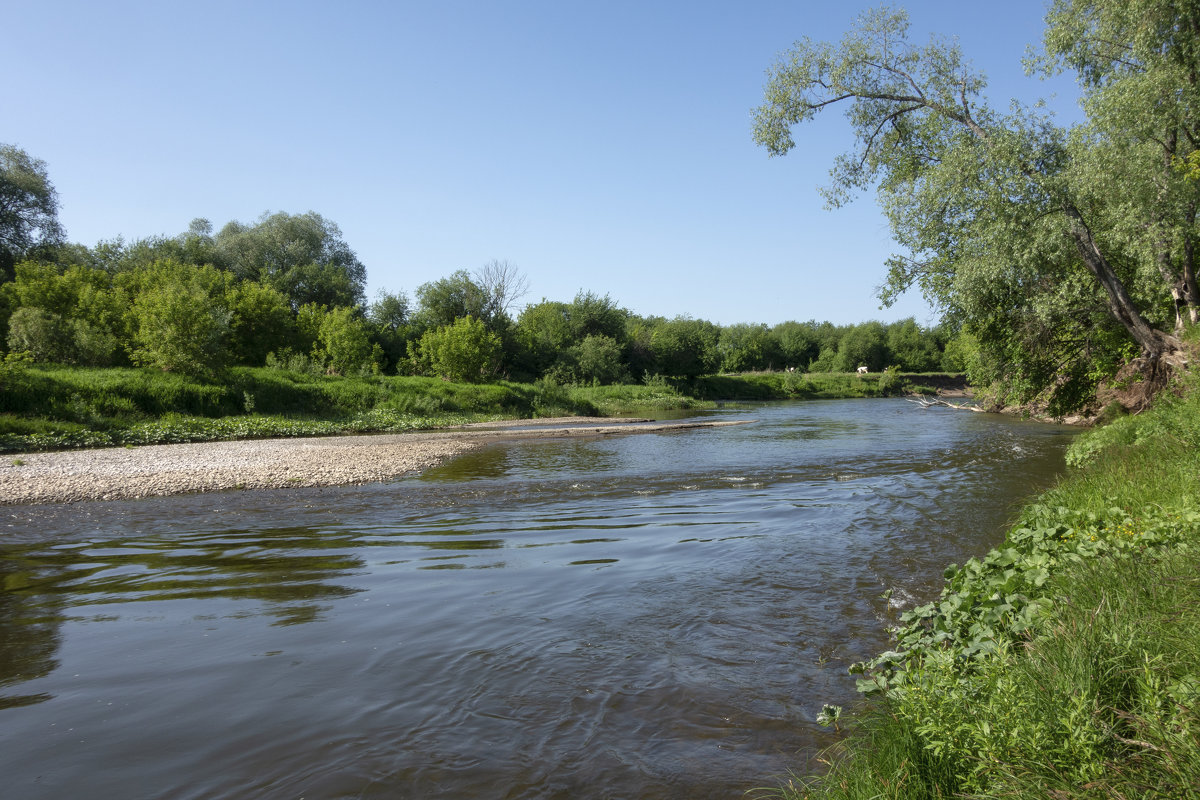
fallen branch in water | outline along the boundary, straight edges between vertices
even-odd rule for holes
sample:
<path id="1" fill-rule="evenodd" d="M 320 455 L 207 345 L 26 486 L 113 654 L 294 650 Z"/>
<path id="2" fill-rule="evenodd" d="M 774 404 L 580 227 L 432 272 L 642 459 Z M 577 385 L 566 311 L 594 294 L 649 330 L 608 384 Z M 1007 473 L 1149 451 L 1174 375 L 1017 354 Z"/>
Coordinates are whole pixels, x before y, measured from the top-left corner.
<path id="1" fill-rule="evenodd" d="M 979 407 L 974 405 L 952 403 L 940 398 L 916 397 L 909 397 L 905 399 L 926 409 L 936 406 L 940 406 L 960 410 L 966 410 L 976 412 L 980 412 L 984 410 Z"/>

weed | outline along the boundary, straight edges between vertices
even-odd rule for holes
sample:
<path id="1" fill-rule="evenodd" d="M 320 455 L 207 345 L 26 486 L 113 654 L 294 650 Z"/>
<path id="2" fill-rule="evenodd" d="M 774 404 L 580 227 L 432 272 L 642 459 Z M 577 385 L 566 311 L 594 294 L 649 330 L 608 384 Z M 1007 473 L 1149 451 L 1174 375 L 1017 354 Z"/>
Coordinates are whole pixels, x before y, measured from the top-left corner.
<path id="1" fill-rule="evenodd" d="M 823 777 L 793 781 L 777 791 L 783 798 L 938 797 L 1192 797 L 1200 783 L 1200 503 L 1196 496 L 1195 449 L 1200 440 L 1200 391 L 1195 386 L 1138 417 L 1123 417 L 1076 440 L 1068 457 L 1076 470 L 1024 511 L 1002 545 L 979 559 L 949 567 L 940 599 L 903 614 L 894 649 L 858 666 L 860 688 L 876 699 L 854 723 L 852 737 L 825 756 L 830 769 Z"/>

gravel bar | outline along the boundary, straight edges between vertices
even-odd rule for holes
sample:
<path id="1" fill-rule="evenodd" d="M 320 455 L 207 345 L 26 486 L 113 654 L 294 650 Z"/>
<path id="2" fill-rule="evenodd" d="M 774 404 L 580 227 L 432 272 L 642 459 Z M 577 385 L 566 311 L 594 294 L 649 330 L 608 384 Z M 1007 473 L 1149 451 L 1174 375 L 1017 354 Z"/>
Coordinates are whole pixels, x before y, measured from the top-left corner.
<path id="1" fill-rule="evenodd" d="M 668 431 L 739 424 L 743 422 L 695 420 L 676 422 L 574 418 L 546 420 L 521 420 L 468 426 L 451 431 L 351 436 L 230 441 L 5 455 L 8 463 L 0 465 L 0 505 L 55 503 L 118 499 L 225 490 L 312 487 L 378 482 L 432 467 L 451 457 L 491 442 L 531 438 L 594 436 Z"/>

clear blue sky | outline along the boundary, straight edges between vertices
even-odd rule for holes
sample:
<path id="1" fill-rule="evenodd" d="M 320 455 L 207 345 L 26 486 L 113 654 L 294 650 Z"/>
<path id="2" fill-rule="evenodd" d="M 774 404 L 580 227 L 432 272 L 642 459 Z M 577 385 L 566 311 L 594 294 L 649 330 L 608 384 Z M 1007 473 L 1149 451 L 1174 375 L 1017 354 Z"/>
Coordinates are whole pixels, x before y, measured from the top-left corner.
<path id="1" fill-rule="evenodd" d="M 528 274 L 531 291 L 525 300 L 569 300 L 581 289 L 609 295 L 636 314 L 706 318 L 721 324 L 816 319 L 843 323 L 914 316 L 924 325 L 937 321 L 916 295 L 882 311 L 874 295 L 893 245 L 871 195 L 840 211 L 825 211 L 816 190 L 850 140 L 841 116 L 826 115 L 797 134 L 798 146 L 787 158 L 770 158 L 751 141 L 751 116 L 774 58 L 801 37 L 836 40 L 869 3 L 760 0 L 473 2 L 74 2 L 10 0 L 5 11 L 5 87 L 0 97 L 0 139 L 44 160 L 61 199 L 61 220 L 75 242 L 181 233 L 195 217 L 250 222 L 266 211 L 317 212 L 337 223 L 368 269 L 369 290 L 403 290 L 494 259 L 509 260 Z M 1073 84 L 1025 78 L 1020 58 L 1042 33 L 1043 1 L 988 2 L 924 0 L 907 4 L 918 41 L 933 33 L 955 37 L 990 81 L 989 97 L 1000 106 L 1056 93 L 1064 109 L 1074 108 Z"/>

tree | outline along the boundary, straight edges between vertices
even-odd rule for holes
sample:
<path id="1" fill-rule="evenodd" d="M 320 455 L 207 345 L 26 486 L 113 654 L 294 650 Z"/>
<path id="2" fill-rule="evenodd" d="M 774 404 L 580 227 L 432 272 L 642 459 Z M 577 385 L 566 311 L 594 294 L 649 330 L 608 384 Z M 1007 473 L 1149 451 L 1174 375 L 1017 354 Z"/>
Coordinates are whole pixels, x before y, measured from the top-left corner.
<path id="1" fill-rule="evenodd" d="M 63 238 L 64 232 L 57 218 L 58 208 L 57 193 L 48 177 L 45 162 L 29 156 L 26 152 L 12 145 L 0 144 L 0 280 L 11 280 L 16 261 L 26 258 L 36 246 L 57 244 Z"/>
<path id="2" fill-rule="evenodd" d="M 766 326 L 741 323 L 727 326 L 721 330 L 718 342 L 718 350 L 721 360 L 721 369 L 726 372 L 741 372 L 770 369 L 780 365 L 783 358 L 779 341 Z"/>
<path id="3" fill-rule="evenodd" d="M 470 382 L 484 381 L 494 376 L 501 353 L 501 340 L 497 334 L 489 330 L 483 322 L 470 317 L 461 317 L 451 324 L 426 333 L 421 337 L 418 348 L 419 358 L 427 363 L 432 372 L 453 381 Z"/>
<path id="4" fill-rule="evenodd" d="M 291 309 L 287 298 L 274 288 L 252 281 L 242 281 L 229 288 L 225 294 L 224 303 L 229 312 L 229 347 L 231 359 L 236 363 L 252 366 L 260 366 L 264 364 L 269 353 L 281 351 L 292 343 L 295 331 Z"/>
<path id="5" fill-rule="evenodd" d="M 1176 166 L 1190 157 L 1200 136 L 1195 7 L 1161 0 L 1124 4 L 1116 0 L 1057 0 L 1047 18 L 1045 64 L 1077 69 L 1083 82 L 1088 123 L 1064 130 L 1034 108 L 1000 114 L 982 102 L 984 80 L 971 70 L 956 46 L 934 41 L 922 48 L 909 43 L 907 15 L 886 9 L 872 11 L 837 45 L 801 41 L 772 71 L 755 123 L 755 139 L 775 156 L 793 149 L 792 130 L 824 109 L 844 104 L 856 138 L 856 149 L 836 160 L 826 198 L 836 208 L 858 190 L 876 186 L 897 243 L 906 251 L 892 258 L 882 297 L 888 303 L 913 285 L 975 335 L 996 366 L 996 377 L 1028 396 L 1047 389 L 1059 410 L 1084 398 L 1081 389 L 1121 355 L 1120 338 L 1137 343 L 1149 384 L 1161 384 L 1164 363 L 1178 363 L 1176 325 L 1200 306 L 1195 286 L 1196 217 L 1200 187 Z"/>
<path id="6" fill-rule="evenodd" d="M 175 262 L 159 262 L 133 276 L 131 284 L 138 287 L 130 311 L 132 334 L 130 357 L 135 363 L 189 375 L 210 376 L 227 364 L 229 353 L 226 340 L 230 325 L 230 314 L 224 302 L 225 282 L 215 268 L 195 268 Z"/>
<path id="7" fill-rule="evenodd" d="M 363 370 L 377 368 L 377 357 L 382 354 L 380 348 L 372 346 L 367 325 L 355 308 L 343 306 L 325 310 L 321 314 L 317 334 L 317 345 L 314 349 L 314 355 L 325 364 L 328 374 L 344 375 Z"/>
<path id="8" fill-rule="evenodd" d="M 779 343 L 784 365 L 804 370 L 819 354 L 819 341 L 813 326 L 793 321 L 787 321 L 778 325 L 772 330 Z"/>
<path id="9" fill-rule="evenodd" d="M 693 378 L 714 372 L 720 363 L 720 357 L 717 348 L 720 330 L 709 321 L 678 317 L 655 327 L 651 334 L 650 346 L 655 358 L 656 372 L 667 376 Z"/>
<path id="10" fill-rule="evenodd" d="M 496 317 L 509 314 L 513 304 L 528 293 L 528 278 L 517 266 L 507 261 L 493 259 L 475 272 L 474 281 L 482 290 L 487 299 L 488 307 L 485 311 L 488 317 Z"/>
<path id="11" fill-rule="evenodd" d="M 386 361 L 385 367 L 392 369 L 404 358 L 409 335 L 409 300 L 406 294 L 402 292 L 392 293 L 381 289 L 367 310 L 366 319 L 372 327 L 372 337 L 374 342 L 379 345 L 384 354 Z"/>
<path id="12" fill-rule="evenodd" d="M 69 363 L 74 349 L 73 336 L 68 322 L 58 315 L 33 306 L 25 306 L 15 310 L 9 319 L 9 330 L 7 338 L 8 350 L 15 353 L 28 353 L 34 362 L 46 362 Z"/>
<path id="13" fill-rule="evenodd" d="M 20 307 L 9 318 L 8 347 L 11 352 L 27 352 L 34 361 L 90 366 L 110 366 L 118 346 L 117 339 L 111 332 L 93 326 L 83 319 L 68 319 L 34 306 Z"/>
<path id="14" fill-rule="evenodd" d="M 27 261 L 15 265 L 14 280 L 0 287 L 0 308 L 6 307 L 14 312 L 9 323 L 16 326 L 7 338 L 11 350 L 32 352 L 37 360 L 97 366 L 110 365 L 118 354 L 119 341 L 127 338 L 125 316 L 128 304 L 127 296 L 113 286 L 112 276 L 100 270 L 74 264 L 65 268 L 39 262 Z"/>
<path id="15" fill-rule="evenodd" d="M 624 339 L 626 320 L 629 313 L 623 309 L 608 295 L 601 296 L 592 292 L 580 291 L 564 311 L 571 340 L 575 343 L 579 343 L 589 336 L 605 336 L 620 342 Z"/>
<path id="16" fill-rule="evenodd" d="M 355 306 L 363 300 L 366 280 L 365 267 L 344 240 L 338 225 L 311 211 L 304 214 L 265 213 L 252 226 L 234 221 L 225 225 L 213 239 L 216 260 L 242 280 L 253 280 L 272 286 L 288 297 L 294 310 L 309 302 L 329 306 Z M 206 232 L 202 219 L 182 238 L 185 246 L 190 239 L 197 239 L 200 245 Z"/>
<path id="17" fill-rule="evenodd" d="M 486 325 L 491 322 L 494 309 L 491 299 L 482 286 L 475 282 L 467 270 L 459 270 L 444 278 L 423 284 L 416 289 L 416 296 L 418 304 L 417 321 L 420 328 L 435 329 L 451 325 L 458 319 L 469 316 Z"/>
<path id="18" fill-rule="evenodd" d="M 597 382 L 603 384 L 619 383 L 628 378 L 628 371 L 625 367 L 621 345 L 611 337 L 600 335 L 590 335 L 570 349 L 570 358 L 574 363 L 577 380 L 584 382 Z"/>
<path id="19" fill-rule="evenodd" d="M 544 299 L 538 303 L 529 305 L 521 312 L 516 325 L 516 338 L 521 354 L 521 367 L 532 377 L 539 377 L 551 369 L 557 359 L 572 343 L 572 337 L 567 318 L 568 304 Z"/>
<path id="20" fill-rule="evenodd" d="M 875 320 L 849 327 L 839 342 L 835 364 L 835 371 L 852 372 L 861 366 L 866 366 L 871 372 L 880 372 L 888 366 L 888 352 L 886 342 L 886 332 L 883 325 Z"/>
<path id="21" fill-rule="evenodd" d="M 931 333 L 921 329 L 912 317 L 887 326 L 886 348 L 889 353 L 888 363 L 898 365 L 905 372 L 927 372 L 937 368 L 941 360 L 941 354 Z"/>

